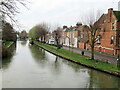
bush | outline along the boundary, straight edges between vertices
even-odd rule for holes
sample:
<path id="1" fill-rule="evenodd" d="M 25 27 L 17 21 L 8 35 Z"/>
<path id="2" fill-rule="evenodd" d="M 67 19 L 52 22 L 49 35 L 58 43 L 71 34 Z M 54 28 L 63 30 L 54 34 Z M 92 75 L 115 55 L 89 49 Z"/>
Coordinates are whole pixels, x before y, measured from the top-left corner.
<path id="1" fill-rule="evenodd" d="M 12 55 L 11 54 L 11 53 L 9 49 L 3 46 L 2 47 L 2 58 L 4 58 Z"/>

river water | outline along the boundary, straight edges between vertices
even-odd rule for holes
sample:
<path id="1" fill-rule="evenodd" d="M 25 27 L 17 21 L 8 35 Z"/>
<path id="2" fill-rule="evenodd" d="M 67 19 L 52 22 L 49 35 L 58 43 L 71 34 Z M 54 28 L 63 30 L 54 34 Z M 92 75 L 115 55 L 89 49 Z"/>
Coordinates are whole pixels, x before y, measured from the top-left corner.
<path id="1" fill-rule="evenodd" d="M 14 45 L 12 50 L 13 54 L 12 56 L 6 59 L 3 59 L 2 66 L 2 87 L 5 88 L 120 88 L 119 81 L 120 83 L 120 78 L 104 73 L 94 70 L 87 68 L 83 66 L 79 65 L 58 57 L 38 47 L 33 45 L 31 46 L 28 41 L 18 41 L 16 45 Z M 1 69 L 0 72 L 1 74 Z"/>

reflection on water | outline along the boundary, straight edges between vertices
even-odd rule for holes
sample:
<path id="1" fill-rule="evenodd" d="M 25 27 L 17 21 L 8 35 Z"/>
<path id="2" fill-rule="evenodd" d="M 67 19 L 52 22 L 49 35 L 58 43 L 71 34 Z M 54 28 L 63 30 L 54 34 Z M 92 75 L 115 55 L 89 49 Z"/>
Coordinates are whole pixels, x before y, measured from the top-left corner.
<path id="1" fill-rule="evenodd" d="M 120 89 L 120 84 L 119 86 L 120 82 L 119 84 L 120 78 L 106 74 L 104 74 L 100 72 L 94 71 L 96 70 L 91 70 L 89 73 L 90 79 L 89 88 L 100 87 L 105 88 L 109 88 L 107 87 L 111 88 L 115 87 L 113 88 L 117 87 L 118 88 L 119 87 Z"/>
<path id="2" fill-rule="evenodd" d="M 38 65 L 44 67 L 45 64 L 47 60 L 45 54 L 45 50 L 35 46 L 36 45 L 29 45 L 29 48 L 31 52 L 31 54 L 35 61 Z"/>
<path id="3" fill-rule="evenodd" d="M 57 55 L 53 63 L 52 64 L 52 70 L 53 72 L 51 73 L 58 75 L 56 74 L 60 74 L 62 69 L 62 67 L 61 69 L 62 65 L 59 61 L 60 59 Z"/>
<path id="4" fill-rule="evenodd" d="M 16 48 L 16 44 L 14 44 L 9 48 L 7 49 L 9 49 L 11 54 L 9 55 L 12 55 L 7 58 L 4 58 L 2 61 L 2 69 L 7 69 L 9 66 L 11 62 L 13 57 L 15 54 Z"/>
<path id="5" fill-rule="evenodd" d="M 22 42 L 21 40 L 21 45 L 25 46 L 27 44 L 27 40 L 23 40 Z"/>
<path id="6" fill-rule="evenodd" d="M 13 58 L 9 59 L 11 64 L 8 68 L 7 66 L 6 70 L 3 69 L 3 87 L 8 88 L 98 88 L 96 87 L 103 88 L 117 88 L 119 87 L 118 83 L 119 85 L 118 81 L 120 81 L 120 78 L 110 75 L 97 71 L 87 68 L 69 61 L 65 60 L 50 53 L 49 53 L 43 49 L 40 48 L 34 45 L 29 45 L 27 41 L 26 44 L 23 45 L 23 44 L 20 40 L 17 44 L 17 49 L 16 53 L 17 53 Z M 3 64 L 5 64 L 4 62 Z"/>
<path id="7" fill-rule="evenodd" d="M 2 70 L 0 68 L 0 89 L 2 89 Z"/>
<path id="8" fill-rule="evenodd" d="M 62 59 L 62 63 L 63 62 L 70 66 L 70 68 L 74 68 L 73 69 L 76 73 L 85 72 L 83 73 L 88 73 L 89 75 L 89 82 L 86 87 L 89 88 L 97 88 L 95 87 L 100 88 L 120 88 L 120 78 L 119 78 L 115 76 L 110 75 L 105 73 L 102 73 L 102 72 L 91 69 L 86 68 L 77 64 L 75 64 L 73 63 Z"/>
<path id="9" fill-rule="evenodd" d="M 16 44 L 14 44 L 9 48 L 7 49 L 9 49 L 11 54 L 9 55 L 12 55 L 7 58 L 1 59 L 0 60 L 0 90 L 2 87 L 2 70 L 8 69 L 12 59 L 15 53 L 16 49 Z"/>
<path id="10" fill-rule="evenodd" d="M 0 69 L 2 69 L 2 58 L 0 58 Z"/>
<path id="11" fill-rule="evenodd" d="M 0 89 L 2 89 L 2 58 L 1 55 L 2 57 L 1 53 L 2 55 L 1 51 L 2 52 L 0 48 Z M 1 44 L 0 47 L 1 49 Z"/>

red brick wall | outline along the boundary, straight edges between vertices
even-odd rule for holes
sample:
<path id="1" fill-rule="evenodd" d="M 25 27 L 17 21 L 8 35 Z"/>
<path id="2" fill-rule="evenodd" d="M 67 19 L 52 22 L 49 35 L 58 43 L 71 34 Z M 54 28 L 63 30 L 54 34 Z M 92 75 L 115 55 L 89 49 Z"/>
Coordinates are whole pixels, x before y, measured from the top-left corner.
<path id="1" fill-rule="evenodd" d="M 84 48 L 84 43 L 79 42 L 78 44 L 78 48 L 84 49 L 85 47 Z"/>
<path id="2" fill-rule="evenodd" d="M 117 30 L 120 30 L 120 22 L 117 22 Z"/>
<path id="3" fill-rule="evenodd" d="M 117 41 L 116 40 L 117 36 L 116 38 L 116 33 L 117 25 L 120 30 L 120 22 L 119 24 L 118 22 L 119 25 L 115 24 L 116 17 L 114 15 L 112 11 L 113 10 L 108 10 L 108 13 L 106 18 L 106 22 L 101 24 L 99 23 L 96 24 L 100 24 L 102 30 L 105 30 L 104 35 L 102 31 L 101 33 L 102 37 L 100 42 L 102 43 L 100 44 L 96 44 L 95 46 L 95 50 L 108 53 L 113 54 L 114 54 L 116 50 L 114 49 L 116 45 Z M 114 36 L 114 44 L 111 44 L 111 37 Z M 114 23 L 114 30 L 112 30 L 112 23 Z M 102 49 L 99 48 L 100 46 L 101 48 Z"/>
<path id="4" fill-rule="evenodd" d="M 110 54 L 114 54 L 114 50 L 109 49 L 105 49 L 105 52 Z"/>
<path id="5" fill-rule="evenodd" d="M 118 55 L 119 54 L 120 54 L 120 49 L 116 51 Z"/>

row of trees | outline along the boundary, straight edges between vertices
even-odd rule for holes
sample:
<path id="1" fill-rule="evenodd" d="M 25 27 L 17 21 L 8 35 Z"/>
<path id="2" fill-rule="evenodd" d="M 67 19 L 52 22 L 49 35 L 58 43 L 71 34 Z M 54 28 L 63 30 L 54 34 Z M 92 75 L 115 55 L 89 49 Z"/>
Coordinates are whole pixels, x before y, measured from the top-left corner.
<path id="1" fill-rule="evenodd" d="M 46 23 L 42 23 L 40 24 L 39 24 L 33 27 L 29 32 L 29 37 L 33 40 L 38 40 L 46 42 L 45 41 L 46 36 L 50 30 L 50 25 L 49 25 Z"/>
<path id="2" fill-rule="evenodd" d="M 17 32 L 18 38 L 21 40 L 26 40 L 28 37 L 28 33 L 24 30 L 20 32 Z"/>
<path id="3" fill-rule="evenodd" d="M 2 40 L 10 41 L 14 41 L 14 43 L 17 39 L 17 36 L 15 31 L 10 23 L 4 22 L 2 23 L 4 23 L 2 27 Z"/>
<path id="4" fill-rule="evenodd" d="M 12 53 L 11 53 L 10 49 L 5 46 L 5 45 L 8 41 L 12 41 L 16 42 L 17 38 L 17 37 L 16 33 L 11 24 L 7 22 L 3 22 L 2 31 L 2 36 L 3 44 L 0 48 L 0 51 L 2 48 L 2 58 L 7 58 L 5 57 L 11 56 Z"/>
<path id="5" fill-rule="evenodd" d="M 63 29 L 59 27 L 57 27 L 53 32 L 53 36 L 56 42 L 57 47 L 60 48 L 61 40 L 63 33 Z"/>
<path id="6" fill-rule="evenodd" d="M 29 37 L 33 40 L 41 41 L 42 42 L 46 42 L 46 38 L 48 34 L 53 37 L 55 41 L 54 42 L 55 45 L 59 47 L 61 42 L 60 43 L 62 35 L 63 33 L 62 34 L 63 29 L 59 27 L 56 27 L 54 31 L 52 32 L 50 32 L 51 26 L 46 23 L 42 23 L 40 24 L 39 24 L 33 27 L 29 32 Z"/>

